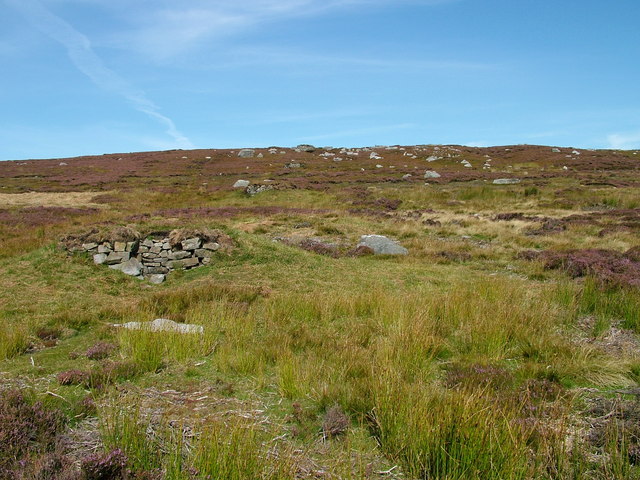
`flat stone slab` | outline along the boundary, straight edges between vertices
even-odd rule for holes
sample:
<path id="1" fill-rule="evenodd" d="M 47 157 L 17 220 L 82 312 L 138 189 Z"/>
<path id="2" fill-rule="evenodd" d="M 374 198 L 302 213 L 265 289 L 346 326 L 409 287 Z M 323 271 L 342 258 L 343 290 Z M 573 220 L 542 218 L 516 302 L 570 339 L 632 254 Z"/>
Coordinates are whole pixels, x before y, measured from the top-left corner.
<path id="1" fill-rule="evenodd" d="M 113 327 L 124 328 L 130 330 L 144 330 L 154 332 L 170 332 L 187 334 L 188 333 L 195 333 L 202 334 L 204 330 L 203 326 L 199 325 L 178 323 L 168 319 L 159 318 L 149 322 L 129 322 L 122 324 L 112 324 Z"/>
<path id="2" fill-rule="evenodd" d="M 360 241 L 356 247 L 369 247 L 377 255 L 408 255 L 408 250 L 400 245 L 397 241 L 393 240 L 381 235 L 362 235 Z"/>
<path id="3" fill-rule="evenodd" d="M 441 176 L 440 174 L 435 171 L 431 170 L 427 170 L 426 172 L 425 170 L 424 178 L 440 178 Z"/>
<path id="4" fill-rule="evenodd" d="M 182 250 L 172 252 L 168 254 L 168 258 L 171 260 L 179 260 L 190 257 L 191 256 L 190 252 Z"/>
<path id="5" fill-rule="evenodd" d="M 169 269 L 180 269 L 180 268 L 184 269 L 194 267 L 199 265 L 199 259 L 196 257 L 191 257 L 180 260 L 169 261 L 167 265 Z"/>
<path id="6" fill-rule="evenodd" d="M 498 179 L 494 179 L 492 184 L 501 185 L 517 184 L 521 182 L 521 180 L 517 178 L 500 178 Z"/>
<path id="7" fill-rule="evenodd" d="M 105 263 L 108 265 L 111 265 L 124 262 L 130 259 L 130 253 L 126 252 L 122 251 L 124 252 L 110 252 L 106 259 Z"/>

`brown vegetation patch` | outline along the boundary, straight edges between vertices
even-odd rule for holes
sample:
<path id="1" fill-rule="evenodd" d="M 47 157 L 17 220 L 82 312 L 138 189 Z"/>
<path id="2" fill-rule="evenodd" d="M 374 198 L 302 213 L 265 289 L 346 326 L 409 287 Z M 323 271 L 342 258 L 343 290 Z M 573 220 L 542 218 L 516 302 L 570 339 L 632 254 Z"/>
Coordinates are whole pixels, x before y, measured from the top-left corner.
<path id="1" fill-rule="evenodd" d="M 528 251 L 520 253 L 520 258 L 531 260 L 542 260 L 546 269 L 557 269 L 566 271 L 572 278 L 590 276 L 594 276 L 600 283 L 610 285 L 640 287 L 640 263 L 637 259 L 638 247 L 635 247 L 624 253 L 602 249 L 591 249 L 560 251 L 546 251 L 542 252 Z"/>
<path id="2" fill-rule="evenodd" d="M 30 207 L 19 209 L 0 209 L 0 224 L 11 226 L 16 226 L 21 225 L 29 227 L 34 227 L 64 223 L 80 216 L 84 216 L 94 214 L 99 211 L 94 208 L 49 207 L 38 206 L 40 207 Z"/>

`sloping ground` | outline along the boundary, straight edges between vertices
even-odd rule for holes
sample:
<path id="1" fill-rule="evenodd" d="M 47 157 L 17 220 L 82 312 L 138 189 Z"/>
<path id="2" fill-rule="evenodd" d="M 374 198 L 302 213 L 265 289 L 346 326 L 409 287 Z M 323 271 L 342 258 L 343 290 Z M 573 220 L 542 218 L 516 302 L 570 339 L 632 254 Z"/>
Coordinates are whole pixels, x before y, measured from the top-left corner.
<path id="1" fill-rule="evenodd" d="M 0 478 L 125 479 L 493 479 L 638 478 L 640 458 L 637 398 L 640 375 L 640 292 L 637 281 L 640 228 L 640 161 L 636 152 L 592 151 L 529 146 L 480 148 L 432 145 L 359 149 L 256 149 L 252 158 L 238 157 L 238 150 L 169 151 L 36 161 L 0 162 L 0 344 Z M 195 269 L 170 273 L 163 285 L 153 285 L 94 263 L 88 255 L 61 250 L 59 238 L 128 228 L 159 239 L 175 228 L 218 229 L 231 236 L 236 248 Z M 113 328 L 113 324 L 150 321 L 158 317 L 200 326 L 205 333 L 185 335 Z M 407 256 L 355 255 L 355 246 L 365 233 L 385 235 L 409 250 Z M 238 178 L 278 188 L 250 196 L 232 186 Z M 495 178 L 518 178 L 521 183 L 493 185 Z M 424 179 L 427 169 L 441 176 Z"/>

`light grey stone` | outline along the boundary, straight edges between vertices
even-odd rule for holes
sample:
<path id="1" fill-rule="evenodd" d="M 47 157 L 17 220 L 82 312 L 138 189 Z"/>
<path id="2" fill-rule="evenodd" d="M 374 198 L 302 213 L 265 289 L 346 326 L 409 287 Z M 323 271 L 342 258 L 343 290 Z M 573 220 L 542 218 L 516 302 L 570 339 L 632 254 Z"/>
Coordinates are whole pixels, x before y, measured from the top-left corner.
<path id="1" fill-rule="evenodd" d="M 160 318 L 150 322 L 130 322 L 122 324 L 112 324 L 113 327 L 129 329 L 130 330 L 147 330 L 153 332 L 163 332 L 188 333 L 195 333 L 202 334 L 204 330 L 203 326 L 199 325 L 191 324 L 178 323 L 168 319 Z"/>
<path id="2" fill-rule="evenodd" d="M 250 158 L 254 157 L 255 153 L 255 151 L 254 149 L 250 149 L 246 148 L 248 149 L 241 149 L 238 153 L 238 157 L 245 158 Z"/>
<path id="3" fill-rule="evenodd" d="M 102 253 L 107 254 L 111 252 L 112 250 L 110 244 L 105 243 L 103 244 L 98 246 L 98 253 Z"/>
<path id="4" fill-rule="evenodd" d="M 93 255 L 93 260 L 95 264 L 104 264 L 107 258 L 107 254 L 103 253 L 100 253 Z"/>
<path id="5" fill-rule="evenodd" d="M 202 244 L 202 240 L 197 237 L 193 237 L 195 238 L 190 238 L 185 240 L 181 242 L 182 249 L 185 250 L 195 250 L 200 248 Z"/>
<path id="6" fill-rule="evenodd" d="M 148 260 L 152 260 L 158 258 L 159 256 L 158 254 L 151 252 L 147 252 L 142 254 L 142 258 Z"/>
<path id="7" fill-rule="evenodd" d="M 125 252 L 126 248 L 126 243 L 124 242 L 114 242 L 114 251 L 117 252 Z"/>
<path id="8" fill-rule="evenodd" d="M 498 179 L 494 179 L 492 184 L 501 185 L 517 184 L 521 182 L 521 180 L 517 178 L 500 178 Z"/>
<path id="9" fill-rule="evenodd" d="M 163 274 L 153 274 L 149 276 L 149 282 L 153 284 L 160 284 L 164 282 L 166 278 L 167 277 Z"/>
<path id="10" fill-rule="evenodd" d="M 92 243 L 88 243 L 82 244 L 82 248 L 86 251 L 97 249 L 98 245 L 97 243 L 91 242 Z"/>
<path id="11" fill-rule="evenodd" d="M 400 245 L 398 242 L 381 235 L 362 235 L 357 247 L 364 246 L 371 248 L 375 254 L 400 255 L 408 255 L 408 250 Z"/>
<path id="12" fill-rule="evenodd" d="M 142 243 L 143 246 L 149 248 L 153 247 L 154 245 L 154 243 L 152 239 L 145 239 Z"/>
<path id="13" fill-rule="evenodd" d="M 182 250 L 178 250 L 180 251 L 170 252 L 167 257 L 171 260 L 180 260 L 188 257 L 192 254 L 190 252 Z"/>
<path id="14" fill-rule="evenodd" d="M 136 258 L 132 258 L 127 261 L 122 263 L 120 269 L 124 274 L 132 276 L 139 276 L 142 271 L 142 265 Z"/>
<path id="15" fill-rule="evenodd" d="M 249 186 L 250 184 L 251 183 L 247 180 L 238 180 L 233 184 L 233 188 L 245 188 Z"/>
<path id="16" fill-rule="evenodd" d="M 407 180 L 412 177 L 412 174 L 406 174 L 402 176 L 403 179 Z"/>
<path id="17" fill-rule="evenodd" d="M 149 249 L 150 252 L 156 254 L 160 254 L 161 250 L 162 252 L 162 247 L 158 245 L 155 245 Z"/>
<path id="18" fill-rule="evenodd" d="M 302 166 L 302 164 L 297 162 L 291 162 L 286 164 L 285 163 L 284 167 L 290 169 L 297 168 L 301 168 Z"/>
<path id="19" fill-rule="evenodd" d="M 427 170 L 426 172 L 425 170 L 424 178 L 440 178 L 441 176 L 440 174 L 435 171 L 431 170 Z"/>
<path id="20" fill-rule="evenodd" d="M 162 249 L 165 250 L 170 250 L 171 248 L 170 243 L 167 241 L 165 241 L 162 245 Z"/>
<path id="21" fill-rule="evenodd" d="M 202 248 L 213 251 L 215 251 L 219 250 L 220 246 L 218 243 L 214 242 L 207 242 L 202 245 Z"/>
<path id="22" fill-rule="evenodd" d="M 149 252 L 150 248 L 146 246 L 142 245 L 138 247 L 138 253 L 144 253 Z"/>
<path id="23" fill-rule="evenodd" d="M 130 254 L 127 252 L 110 252 L 105 261 L 106 265 L 111 265 L 124 262 L 130 259 Z"/>

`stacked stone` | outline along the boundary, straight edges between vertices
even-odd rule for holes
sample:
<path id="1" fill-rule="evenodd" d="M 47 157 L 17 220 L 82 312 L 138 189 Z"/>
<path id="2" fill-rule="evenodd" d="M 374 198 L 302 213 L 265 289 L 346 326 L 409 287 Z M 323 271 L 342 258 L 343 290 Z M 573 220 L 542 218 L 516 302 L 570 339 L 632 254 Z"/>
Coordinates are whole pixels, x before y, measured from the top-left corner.
<path id="1" fill-rule="evenodd" d="M 153 283 L 162 283 L 171 270 L 182 269 L 188 269 L 208 264 L 213 254 L 221 248 L 217 242 L 204 242 L 201 238 L 195 237 L 184 240 L 179 244 L 172 247 L 168 238 L 158 239 L 148 238 L 142 241 L 126 242 L 117 242 L 87 243 L 82 245 L 83 250 L 92 254 L 95 264 L 104 264 L 113 269 L 119 270 L 126 274 L 142 279 L 147 279 Z"/>

